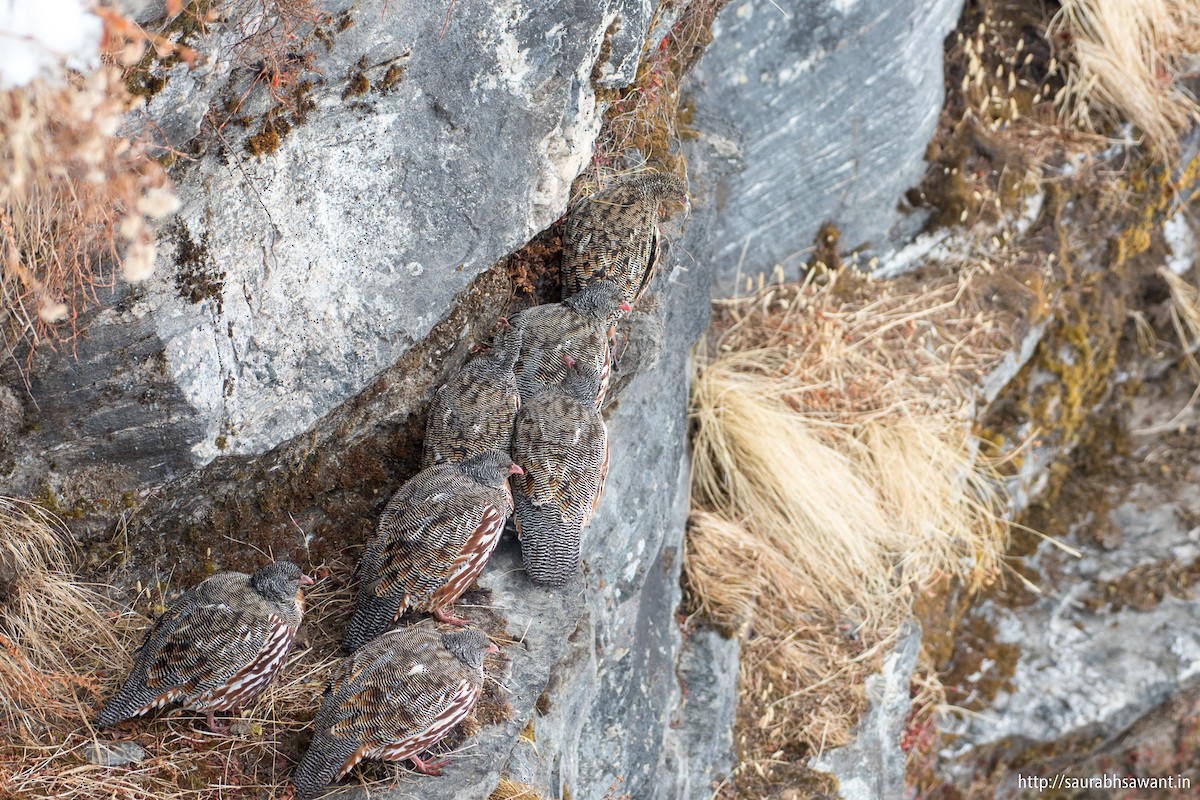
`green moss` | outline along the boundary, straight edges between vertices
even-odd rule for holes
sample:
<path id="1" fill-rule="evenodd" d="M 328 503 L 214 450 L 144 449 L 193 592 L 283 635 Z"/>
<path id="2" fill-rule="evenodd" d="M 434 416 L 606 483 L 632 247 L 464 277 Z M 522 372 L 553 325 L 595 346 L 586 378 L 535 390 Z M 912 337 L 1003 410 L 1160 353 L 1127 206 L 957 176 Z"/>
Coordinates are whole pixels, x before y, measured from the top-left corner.
<path id="1" fill-rule="evenodd" d="M 1169 596 L 1186 600 L 1192 598 L 1192 589 L 1200 578 L 1200 559 L 1195 559 L 1186 564 L 1181 564 L 1172 559 L 1166 559 L 1135 567 L 1117 579 L 1097 582 L 1082 600 L 1082 605 L 1094 613 L 1108 608 L 1115 613 L 1127 607 L 1140 611 L 1149 611 Z"/>
<path id="2" fill-rule="evenodd" d="M 345 100 L 356 97 L 360 97 L 365 94 L 370 90 L 371 86 L 370 82 L 364 72 L 360 71 L 351 75 L 346 88 L 342 94 L 342 99 Z"/>
<path id="3" fill-rule="evenodd" d="M 376 89 L 385 95 L 393 88 L 402 81 L 406 71 L 406 67 L 392 63 L 389 67 L 384 76 L 376 85 Z"/>
<path id="4" fill-rule="evenodd" d="M 282 117 L 268 115 L 259 131 L 246 140 L 245 147 L 248 152 L 259 157 L 276 152 L 282 140 L 292 129 L 291 123 Z"/>
<path id="5" fill-rule="evenodd" d="M 156 46 L 150 45 L 146 49 L 140 61 L 126 70 L 124 78 L 126 89 L 134 96 L 151 98 L 164 88 L 168 80 L 166 73 L 180 61 L 179 54 L 174 51 L 160 58 Z M 201 30 L 214 6 L 214 0 L 194 0 L 185 5 L 180 13 L 174 16 L 159 32 L 163 38 L 181 47 L 187 47 L 196 33 Z M 149 26 L 155 30 L 159 26 Z"/>
<path id="6" fill-rule="evenodd" d="M 204 232 L 199 243 L 193 240 L 186 225 L 180 222 L 175 231 L 176 247 L 176 270 L 174 280 L 177 292 L 181 298 L 195 305 L 208 300 L 213 302 L 219 315 L 223 307 L 223 292 L 226 272 L 216 270 L 208 251 L 208 232 Z"/>

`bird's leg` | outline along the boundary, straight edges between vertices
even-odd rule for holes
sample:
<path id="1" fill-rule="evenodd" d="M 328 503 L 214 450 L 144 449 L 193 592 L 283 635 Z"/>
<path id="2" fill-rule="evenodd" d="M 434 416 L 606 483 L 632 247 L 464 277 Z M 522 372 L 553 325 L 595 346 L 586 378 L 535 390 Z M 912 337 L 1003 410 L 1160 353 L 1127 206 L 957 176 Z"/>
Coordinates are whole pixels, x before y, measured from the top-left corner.
<path id="1" fill-rule="evenodd" d="M 410 757 L 415 769 L 419 772 L 426 775 L 437 776 L 441 774 L 441 768 L 445 766 L 449 763 L 449 759 L 437 759 L 425 760 L 417 756 Z"/>
<path id="2" fill-rule="evenodd" d="M 219 723 L 215 718 L 213 709 L 207 712 L 207 725 L 211 732 L 218 733 L 227 733 L 229 729 L 230 725 L 226 723 Z"/>
<path id="3" fill-rule="evenodd" d="M 448 606 L 434 610 L 434 616 L 436 620 L 446 623 L 462 627 L 470 624 L 469 620 L 455 615 L 451 610 L 452 606 Z"/>

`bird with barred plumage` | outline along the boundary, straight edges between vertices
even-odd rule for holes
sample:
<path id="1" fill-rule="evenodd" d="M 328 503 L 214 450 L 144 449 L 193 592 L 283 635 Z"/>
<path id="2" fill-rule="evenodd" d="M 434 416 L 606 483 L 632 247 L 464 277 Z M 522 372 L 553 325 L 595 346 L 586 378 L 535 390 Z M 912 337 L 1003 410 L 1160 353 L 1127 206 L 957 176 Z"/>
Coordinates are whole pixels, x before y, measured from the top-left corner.
<path id="1" fill-rule="evenodd" d="M 302 587 L 314 583 L 294 564 L 280 560 L 249 575 L 238 572 L 218 572 L 172 602 L 149 631 L 121 688 L 105 703 L 96 720 L 98 726 L 110 726 L 175 702 L 191 710 L 207 712 L 208 727 L 221 732 L 229 726 L 215 722 L 214 712 L 243 709 L 261 693 L 284 664 L 305 611 Z"/>
<path id="2" fill-rule="evenodd" d="M 517 417 L 513 439 L 513 457 L 525 473 L 513 482 L 516 523 L 525 570 L 535 584 L 561 586 L 577 571 L 580 559 L 582 530 L 591 522 L 603 491 L 608 469 L 608 437 L 605 423 L 592 401 L 600 377 L 590 365 L 564 357 L 567 373 L 560 385 L 545 388 L 523 406 Z"/>
<path id="3" fill-rule="evenodd" d="M 299 800 L 315 797 L 327 785 L 342 778 L 362 759 L 392 761 L 411 760 L 416 769 L 423 774 L 438 775 L 448 761 L 422 758 L 422 754 L 452 731 L 472 710 L 482 693 L 485 655 L 499 651 L 479 629 L 465 629 L 442 634 L 430 623 L 420 623 L 386 632 L 340 662 L 330 678 L 314 723 L 314 737 L 292 777 Z"/>
<path id="4" fill-rule="evenodd" d="M 358 567 L 359 585 L 353 612 L 342 647 L 350 653 L 377 636 L 408 611 L 430 612 L 440 621 L 462 626 L 469 622 L 452 614 L 452 606 L 479 574 L 496 545 L 514 506 L 508 477 L 523 472 L 504 451 L 491 450 L 456 464 L 445 464 L 426 468 L 405 483 L 388 502 Z"/>
<path id="5" fill-rule="evenodd" d="M 594 370 L 599 378 L 593 405 L 598 409 L 602 404 L 612 366 L 610 340 L 615 325 L 631 308 L 623 298 L 620 287 L 610 281 L 601 281 L 558 303 L 543 304 L 523 310 L 508 320 L 508 328 L 496 337 L 502 341 L 512 336 L 521 335 L 520 354 L 515 370 L 517 385 L 522 403 L 527 403 L 543 388 L 558 384 L 564 379 L 567 370 L 564 355 Z"/>
<path id="6" fill-rule="evenodd" d="M 620 180 L 611 186 L 582 200 L 569 214 L 564 228 L 562 274 L 564 296 L 572 296 L 601 280 L 611 280 L 621 287 L 623 299 L 632 305 L 642 295 L 649 283 L 663 248 L 659 226 L 660 210 L 669 202 L 687 205 L 687 187 L 681 179 L 670 173 L 644 173 Z"/>
<path id="7" fill-rule="evenodd" d="M 422 467 L 459 462 L 490 450 L 509 450 L 513 421 L 521 403 L 513 370 L 521 349 L 522 333 L 516 330 L 510 335 L 499 337 L 490 351 L 476 355 L 449 381 L 438 389 L 434 396 L 429 410 L 423 448 Z"/>

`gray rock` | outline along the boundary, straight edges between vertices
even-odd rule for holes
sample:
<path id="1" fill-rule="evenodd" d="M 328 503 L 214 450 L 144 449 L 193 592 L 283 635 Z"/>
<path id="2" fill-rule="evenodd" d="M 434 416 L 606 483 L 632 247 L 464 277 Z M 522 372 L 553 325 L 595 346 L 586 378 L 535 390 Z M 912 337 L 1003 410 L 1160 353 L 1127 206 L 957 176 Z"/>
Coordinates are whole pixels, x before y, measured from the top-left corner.
<path id="1" fill-rule="evenodd" d="M 276 152 L 252 158 L 241 150 L 245 135 L 231 136 L 227 152 L 208 155 L 180 178 L 180 221 L 162 258 L 181 262 L 211 288 L 202 299 L 185 297 L 168 269 L 147 286 L 172 376 L 206 432 L 189 446 L 198 464 L 218 456 L 218 435 L 229 453 L 259 453 L 305 430 L 323 413 L 353 394 L 429 332 L 469 281 L 563 213 L 571 182 L 585 163 L 600 123 L 590 79 L 611 16 L 623 10 L 581 0 L 453 6 L 443 38 L 444 3 L 384 12 L 384 0 L 353 5 L 354 24 L 336 36 L 330 52 L 317 48 L 316 72 L 326 77 L 307 97 L 315 106 L 298 129 L 282 138 Z M 647 23 L 639 1 L 624 25 L 640 43 Z M 375 87 L 357 97 L 347 93 L 349 81 L 361 74 Z M 388 89 L 380 83 L 391 65 L 404 67 L 404 77 Z M 335 16 L 352 5 L 335 2 L 326 10 Z"/>
<path id="2" fill-rule="evenodd" d="M 1124 502 L 1108 513 L 1117 538 L 1106 547 L 1082 546 L 1080 559 L 1062 552 L 1048 542 L 1041 545 L 1028 566 L 1053 570 L 1054 581 L 1041 581 L 1041 593 L 1034 605 L 1013 609 L 990 603 L 985 609 L 997 628 L 997 642 L 1018 644 L 1020 652 L 1010 690 L 1000 693 L 985 713 L 954 720 L 946 729 L 955 735 L 954 744 L 942 753 L 948 777 L 967 781 L 977 761 L 996 747 L 1006 750 L 1012 742 L 1033 746 L 1085 735 L 1091 743 L 1110 741 L 1170 699 L 1200 685 L 1200 598 L 1168 596 L 1148 607 L 1101 608 L 1102 614 L 1084 604 L 1105 581 L 1115 581 L 1137 567 L 1166 562 L 1186 565 L 1200 556 L 1200 529 L 1182 523 L 1200 511 L 1194 497 L 1172 498 L 1170 487 L 1137 483 Z M 1015 775 L 1010 784 L 999 788 L 996 796 L 1011 796 L 1016 790 Z"/>
<path id="3" fill-rule="evenodd" d="M 722 294 L 734 292 L 739 266 L 750 277 L 780 265 L 794 278 L 821 224 L 831 222 L 841 230 L 843 246 L 883 245 L 900 217 L 897 207 L 905 191 L 917 183 L 925 170 L 924 152 L 939 116 L 943 98 L 942 41 L 957 21 L 962 0 L 850 0 L 843 2 L 800 0 L 734 0 L 714 24 L 715 43 L 706 50 L 699 67 L 694 101 L 699 113 L 727 119 L 728 145 L 740 153 L 745 170 L 723 184 L 714 248 Z"/>
<path id="4" fill-rule="evenodd" d="M 437 783 L 403 775 L 387 798 L 485 797 L 503 773 L 555 796 L 599 800 L 615 789 L 616 796 L 674 799 L 705 796 L 710 777 L 729 767 L 728 731 L 701 746 L 686 726 L 674 728 L 683 700 L 677 672 L 681 638 L 675 614 L 681 598 L 682 539 L 687 512 L 688 470 L 685 458 L 688 357 L 690 346 L 707 323 L 710 271 L 699 265 L 680 273 L 661 298 L 666 337 L 660 362 L 630 385 L 606 413 L 610 434 L 610 471 L 601 509 L 583 539 L 583 573 L 560 590 L 536 587 L 525 578 L 515 542 L 506 541 L 493 556 L 479 583 L 493 592 L 492 605 L 507 618 L 508 633 L 519 642 L 506 650 L 513 660 L 508 684 L 513 720 L 484 729 L 454 761 Z M 731 719 L 737 660 L 725 649 L 721 668 L 696 682 Z M 719 720 L 698 718 L 683 712 L 705 732 L 721 729 Z M 347 788 L 341 796 L 362 797 L 360 790 Z M 532 729 L 532 742 L 517 736 Z"/>
<path id="5" fill-rule="evenodd" d="M 846 800 L 878 800 L 904 797 L 906 756 L 899 746 L 911 707 L 910 684 L 920 650 L 921 630 L 913 623 L 902 633 L 893 650 L 886 658 L 880 673 L 867 678 L 866 688 L 869 704 L 868 712 L 855 728 L 852 742 L 846 746 L 828 751 L 809 761 L 814 770 L 832 773 L 837 777 L 840 794 Z"/>
<path id="6" fill-rule="evenodd" d="M 607 396 L 609 403 L 621 394 L 633 379 L 653 368 L 661 357 L 666 337 L 665 324 L 657 294 L 648 293 L 639 300 L 633 311 L 624 318 L 618 328 L 615 343 L 611 383 Z"/>
<path id="7" fill-rule="evenodd" d="M 29 376 L 32 400 L 17 391 L 28 425 L 15 437 L 13 490 L 30 495 L 48 481 L 82 494 L 147 501 L 123 538 L 131 568 L 183 583 L 208 557 L 221 566 L 244 567 L 258 549 L 321 563 L 360 543 L 384 499 L 416 468 L 413 447 L 429 392 L 463 359 L 470 341 L 484 339 L 507 298 L 503 277 L 484 271 L 564 212 L 570 182 L 588 160 L 599 121 L 590 79 L 610 24 L 621 17 L 600 82 L 616 86 L 631 76 L 651 19 L 648 0 L 507 0 L 501 3 L 454 3 L 443 39 L 444 2 L 387 7 L 384 0 L 334 1 L 326 9 L 355 19 L 317 58 L 311 108 L 274 151 L 251 157 L 244 147 L 261 120 L 174 169 L 183 208 L 164 228 L 158 271 L 145 285 L 117 288 L 108 309 L 87 319 L 75 355 L 39 358 Z M 511 721 L 485 728 L 437 782 L 402 778 L 388 797 L 485 797 L 503 770 L 556 796 L 595 800 L 613 792 L 640 798 L 700 798 L 728 771 L 736 679 L 735 647 L 701 634 L 681 667 L 691 693 L 685 704 L 679 681 L 681 638 L 676 621 L 686 500 L 687 351 L 707 322 L 714 257 L 728 274 L 763 203 L 790 210 L 751 243 L 772 242 L 785 255 L 809 242 L 803 227 L 831 217 L 853 232 L 852 212 L 876 223 L 920 168 L 919 129 L 936 114 L 941 78 L 926 82 L 925 55 L 956 8 L 942 0 L 924 17 L 868 2 L 793 6 L 790 22 L 758 1 L 727 9 L 697 102 L 698 139 L 687 142 L 694 206 L 688 232 L 655 282 L 665 329 L 661 356 L 645 359 L 608 412 L 613 457 L 605 500 L 583 546 L 587 571 L 564 591 L 539 590 L 524 579 L 512 542 L 505 544 L 483 577 L 518 644 L 509 648 Z M 147 112 L 167 138 L 179 144 L 194 136 L 203 106 L 250 83 L 250 71 L 212 63 L 207 73 L 175 72 Z M 851 92 L 837 126 L 827 123 L 817 139 L 772 139 L 774 129 L 804 133 L 815 119 L 794 115 L 816 85 Z M 877 122 L 916 81 L 922 89 L 883 127 L 899 144 L 859 170 L 842 166 L 876 146 Z M 807 142 L 835 142 L 819 170 L 775 157 Z M 881 52 L 912 52 L 910 70 L 884 70 L 865 91 L 861 64 L 879 63 Z M 829 213 L 801 203 L 860 173 L 871 177 L 851 190 L 839 184 Z M 776 102 L 733 81 L 748 69 Z M 268 104 L 260 91 L 248 98 L 244 113 L 264 113 Z M 784 257 L 748 250 L 747 261 L 765 267 Z M 108 559 L 108 538 L 99 523 L 88 532 Z M 360 71 L 373 87 L 361 95 L 346 92 Z M 912 20 L 936 19 L 910 35 L 896 32 Z M 755 27 L 772 45 L 746 49 Z M 405 69 L 400 81 L 383 86 L 389 67 Z M 783 175 L 767 197 L 764 173 Z M 15 388 L 21 378 L 7 365 L 3 382 Z M 532 743 L 517 736 L 532 722 Z M 807 75 L 800 61 L 818 55 Z"/>
<path id="8" fill-rule="evenodd" d="M 0 452 L 3 452 L 7 439 L 19 431 L 24 422 L 24 412 L 21 404 L 13 390 L 6 386 L 0 385 Z M 0 475 L 4 474 L 1 470 Z"/>
<path id="9" fill-rule="evenodd" d="M 698 629 L 685 639 L 679 658 L 679 673 L 686 695 L 667 736 L 667 757 L 680 765 L 669 772 L 677 781 L 676 785 L 663 787 L 662 797 L 709 800 L 713 793 L 713 787 L 731 773 L 736 764 L 733 735 L 738 699 L 736 689 L 738 684 L 740 647 L 737 638 L 726 638 L 712 629 Z"/>
<path id="10" fill-rule="evenodd" d="M 183 208 L 161 231 L 157 273 L 143 285 L 100 298 L 111 308 L 83 321 L 85 332 L 71 358 L 42 353 L 29 376 L 37 406 L 36 431 L 23 442 L 24 453 L 55 451 L 54 465 L 62 474 L 85 464 L 120 464 L 145 480 L 159 481 L 222 455 L 262 453 L 309 429 L 318 418 L 357 393 L 447 316 L 470 281 L 564 212 L 571 182 L 588 159 L 600 120 L 590 79 L 609 25 L 620 16 L 622 34 L 610 43 L 611 84 L 630 74 L 650 22 L 645 0 L 598 4 L 587 0 L 515 0 L 498 4 L 456 3 L 444 35 L 445 3 L 398 7 L 381 0 L 324 4 L 336 18 L 345 10 L 354 23 L 334 36 L 330 50 L 317 45 L 308 109 L 274 152 L 251 156 L 244 144 L 262 125 L 224 127 L 224 144 L 178 165 L 173 173 Z M 156 128 L 178 145 L 193 137 L 202 111 L 219 97 L 238 96 L 253 78 L 254 67 L 233 69 L 218 59 L 192 74 L 177 66 L 146 112 Z M 43 459 L 18 459 L 14 490 L 33 493 L 47 478 Z M 267 110 L 265 89 L 251 90 L 242 113 Z M 345 92 L 360 71 L 373 87 L 360 96 Z M 3 382 L 18 386 L 18 369 L 8 364 Z M 390 87 L 384 79 L 391 65 L 405 70 Z"/>
<path id="11" fill-rule="evenodd" d="M 144 748 L 131 741 L 96 741 L 89 744 L 85 749 L 85 757 L 90 764 L 106 767 L 116 767 L 140 762 L 146 758 L 147 754 Z"/>
<path id="12" fill-rule="evenodd" d="M 707 322 L 710 270 L 699 262 L 686 271 L 665 269 L 661 311 L 666 322 L 661 361 L 624 390 L 607 411 L 612 459 L 604 502 L 584 541 L 585 576 L 582 616 L 555 621 L 561 628 L 556 637 L 568 646 L 549 672 L 549 681 L 534 724 L 535 741 L 514 748 L 505 772 L 559 797 L 566 788 L 572 798 L 601 799 L 609 793 L 644 798 L 688 798 L 702 795 L 689 790 L 689 781 L 707 786 L 709 776 L 725 767 L 706 760 L 707 752 L 688 760 L 689 751 L 674 741 L 686 731 L 670 727 L 677 721 L 682 698 L 677 672 L 680 634 L 674 617 L 681 597 L 682 538 L 687 511 L 686 420 L 688 350 Z M 730 698 L 736 685 L 736 666 L 726 690 Z"/>

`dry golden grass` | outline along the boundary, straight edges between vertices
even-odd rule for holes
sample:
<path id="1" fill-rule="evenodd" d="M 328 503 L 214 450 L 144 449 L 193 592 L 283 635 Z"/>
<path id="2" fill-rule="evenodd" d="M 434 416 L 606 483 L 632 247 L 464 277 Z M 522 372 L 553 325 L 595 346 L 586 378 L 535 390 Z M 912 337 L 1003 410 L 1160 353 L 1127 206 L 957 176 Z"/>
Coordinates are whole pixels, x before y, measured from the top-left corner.
<path id="1" fill-rule="evenodd" d="M 31 504 L 0 498 L 0 797 L 4 800 L 171 800 L 293 798 L 289 775 L 305 749 L 326 681 L 340 655 L 340 640 L 351 611 L 350 568 L 340 563 L 308 569 L 317 582 L 306 591 L 307 614 L 286 667 L 254 704 L 233 722 L 231 735 L 209 733 L 203 715 L 175 708 L 98 731 L 91 724 L 102 702 L 118 688 L 152 620 L 79 583 L 70 568 L 69 535 L 51 515 Z M 495 680 L 485 685 L 484 699 L 443 749 L 489 725 L 505 720 L 510 710 Z M 146 759 L 134 764 L 110 768 L 90 763 L 86 755 L 100 742 L 131 742 L 146 750 Z M 394 767 L 374 761 L 356 768 L 343 783 L 393 782 Z M 505 626 L 503 619 L 484 606 L 475 608 L 472 618 L 493 636 Z M 168 598 L 139 586 L 133 605 L 161 612 Z M 6 576 L 20 576 L 9 587 Z"/>
<path id="2" fill-rule="evenodd" d="M 741 677 L 741 770 L 756 770 L 762 776 L 808 752 L 843 743 L 864 707 L 863 681 L 909 611 L 908 591 L 954 575 L 975 586 L 995 576 L 1004 547 L 1003 495 L 988 461 L 980 456 L 970 429 L 975 381 L 997 363 L 1002 332 L 987 319 L 962 312 L 970 273 L 926 285 L 873 283 L 843 271 L 826 282 L 769 286 L 751 297 L 718 304 L 714 326 L 695 356 L 691 411 L 693 430 L 692 513 L 684 569 L 693 606 L 722 626 L 745 632 Z"/>
<path id="3" fill-rule="evenodd" d="M 73 716 L 99 685 L 85 673 L 110 666 L 110 654 L 120 651 L 121 637 L 107 617 L 112 607 L 101 594 L 73 582 L 69 564 L 68 535 L 53 517 L 36 506 L 0 496 L 0 648 L 0 725 L 9 735 L 28 736 L 50 724 Z M 85 669 L 73 670 L 66 665 L 85 664 Z"/>
<path id="4" fill-rule="evenodd" d="M 99 731 L 91 725 L 101 701 L 115 690 L 130 666 L 130 654 L 139 645 L 150 620 L 77 583 L 69 568 L 68 535 L 50 515 L 29 504 L 4 499 L 0 504 L 0 531 L 6 544 L 0 563 L 12 566 L 20 577 L 0 603 L 0 627 L 4 648 L 0 655 L 0 688 L 4 702 L 0 725 L 0 796 L 25 799 L 80 798 L 177 800 L 212 797 L 218 788 L 225 798 L 288 797 L 291 791 L 285 782 L 302 744 L 301 732 L 314 716 L 324 682 L 337 656 L 336 632 L 349 612 L 348 596 L 328 569 L 317 573 L 323 577 L 308 593 L 309 613 L 301 639 L 282 674 L 235 724 L 235 736 L 217 736 L 202 728 L 203 716 L 178 710 Z M 130 741 L 144 748 L 148 757 L 140 763 L 112 768 L 87 763 L 86 752 L 98 741 Z"/>
<path id="5" fill-rule="evenodd" d="M 112 284 L 119 264 L 122 276 L 131 281 L 144 279 L 154 268 L 155 244 L 145 221 L 173 211 L 177 205 L 163 169 L 148 154 L 146 147 L 117 135 L 117 128 L 132 103 L 117 68 L 103 67 L 88 76 L 73 76 L 65 84 L 38 83 L 0 93 L 0 173 L 7 175 L 0 188 L 0 352 L 22 339 L 35 344 L 47 339 L 71 339 L 78 314 L 97 301 L 96 287 Z"/>
<path id="6" fill-rule="evenodd" d="M 545 800 L 543 796 L 534 788 L 505 776 L 501 778 L 500 782 L 489 796 L 488 800 Z"/>
<path id="7" fill-rule="evenodd" d="M 1180 135 L 1195 123 L 1200 112 L 1195 99 L 1180 82 L 1184 75 L 1193 71 L 1196 57 L 1200 54 L 1200 4 L 1192 0 L 1063 0 L 1061 8 L 1046 32 L 1051 42 L 1059 47 L 1068 77 L 1057 99 L 1065 122 L 1085 130 L 1093 131 L 1128 121 L 1141 130 L 1146 143 L 1161 155 L 1170 155 L 1177 151 Z"/>
<path id="8" fill-rule="evenodd" d="M 1195 358 L 1195 350 L 1200 347 L 1200 290 L 1185 279 L 1166 267 L 1160 267 L 1158 273 L 1169 286 L 1171 300 L 1170 309 L 1172 322 L 1188 363 L 1200 375 L 1200 365 Z"/>
<path id="9" fill-rule="evenodd" d="M 140 59 L 148 41 L 163 53 L 176 50 L 170 43 L 148 34 L 112 9 L 97 9 L 105 25 L 105 64 L 89 74 L 68 73 L 38 79 L 29 85 L 0 92 L 0 222 L 0 356 L 19 342 L 72 341 L 80 313 L 98 302 L 97 288 L 111 285 L 118 274 L 130 281 L 141 281 L 154 270 L 155 239 L 146 222 L 174 211 L 178 204 L 163 168 L 154 160 L 149 144 L 117 134 L 119 125 L 136 103 L 125 87 L 123 72 L 115 63 L 129 65 Z M 179 52 L 180 59 L 191 59 L 191 52 Z"/>
<path id="10" fill-rule="evenodd" d="M 685 177 L 686 165 L 678 146 L 679 138 L 677 119 L 679 112 L 681 82 L 697 61 L 711 37 L 710 28 L 716 16 L 730 0 L 692 0 L 679 14 L 664 37 L 658 41 L 647 41 L 633 84 L 619 91 L 599 89 L 598 96 L 607 106 L 590 167 L 582 173 L 575 187 L 576 195 L 589 193 L 605 182 L 599 179 L 649 167 Z M 676 12 L 675 4 L 667 0 L 658 0 L 651 23 L 652 31 L 664 15 Z M 601 76 L 593 73 L 593 82 Z"/>
<path id="11" fill-rule="evenodd" d="M 100 302 L 98 289 L 112 285 L 118 277 L 134 282 L 147 278 L 154 268 L 156 244 L 148 222 L 173 212 L 178 206 L 166 174 L 154 156 L 167 155 L 146 141 L 117 134 L 126 114 L 145 98 L 131 96 L 125 78 L 141 73 L 156 55 L 162 70 L 179 61 L 192 62 L 197 54 L 177 41 L 180 31 L 170 27 L 164 36 L 148 33 L 111 8 L 98 8 L 105 27 L 105 64 L 91 73 L 55 76 L 0 93 L 0 238 L 0 356 L 22 341 L 32 344 L 73 341 L 80 315 Z M 168 1 L 168 12 L 188 19 L 181 29 L 201 29 L 219 17 L 243 34 L 231 52 L 222 56 L 259 69 L 256 81 L 284 104 L 293 102 L 293 94 L 284 91 L 310 63 L 296 43 L 309 35 L 323 18 L 315 0 L 234 0 L 220 4 L 220 15 L 206 3 Z"/>

